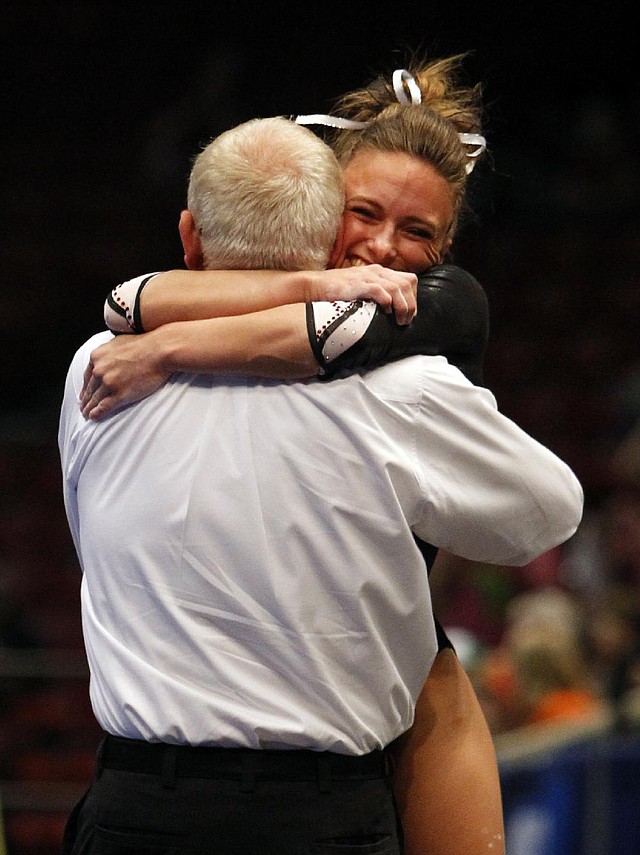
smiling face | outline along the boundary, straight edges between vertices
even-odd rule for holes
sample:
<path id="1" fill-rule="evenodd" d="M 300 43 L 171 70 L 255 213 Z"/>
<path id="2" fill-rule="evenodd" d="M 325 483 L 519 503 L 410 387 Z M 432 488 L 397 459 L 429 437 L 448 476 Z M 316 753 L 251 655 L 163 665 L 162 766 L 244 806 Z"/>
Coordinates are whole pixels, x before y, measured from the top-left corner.
<path id="1" fill-rule="evenodd" d="M 441 262 L 451 243 L 450 233 L 454 217 L 453 195 L 448 183 L 430 164 L 406 153 L 364 149 L 358 152 L 343 170 L 346 201 L 341 234 L 332 259 L 332 266 L 339 267 L 377 263 L 393 269 L 416 273 L 421 273 L 434 264 Z"/>

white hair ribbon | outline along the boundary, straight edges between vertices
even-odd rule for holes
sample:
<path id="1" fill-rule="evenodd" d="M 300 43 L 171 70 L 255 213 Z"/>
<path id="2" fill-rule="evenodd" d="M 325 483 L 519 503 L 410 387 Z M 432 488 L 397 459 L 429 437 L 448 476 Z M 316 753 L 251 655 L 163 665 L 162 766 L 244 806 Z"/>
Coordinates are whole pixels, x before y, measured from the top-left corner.
<path id="1" fill-rule="evenodd" d="M 295 123 L 303 125 L 320 125 L 342 129 L 361 130 L 368 126 L 369 122 L 358 122 L 348 119 L 340 117 L 321 114 L 313 114 L 309 115 L 302 115 L 295 118 Z"/>
<path id="2" fill-rule="evenodd" d="M 394 92 L 399 103 L 405 105 L 418 105 L 422 103 L 422 93 L 413 75 L 405 69 L 398 69 L 393 72 L 392 81 Z M 340 117 L 323 114 L 300 115 L 294 119 L 295 123 L 303 125 L 321 125 L 336 128 L 351 130 L 361 130 L 367 127 L 371 122 L 360 122 Z M 475 161 L 486 149 L 486 140 L 482 135 L 473 133 L 459 133 L 460 142 L 464 145 L 475 146 L 475 148 L 467 152 L 468 162 L 465 167 L 467 174 L 473 172 Z M 411 97 L 407 95 L 404 85 L 405 83 Z"/>
<path id="3" fill-rule="evenodd" d="M 422 94 L 420 89 L 413 76 L 406 69 L 398 69 L 393 72 L 392 81 L 394 92 L 399 103 L 419 105 L 422 101 Z M 408 97 L 402 84 L 406 82 L 411 98 Z"/>
<path id="4" fill-rule="evenodd" d="M 422 99 L 421 92 L 413 76 L 407 70 L 399 69 L 393 72 L 392 82 L 395 94 L 399 104 L 420 104 Z M 321 125 L 336 128 L 351 130 L 361 130 L 367 127 L 370 122 L 360 122 L 340 117 L 320 114 L 296 116 L 294 122 L 303 125 Z M 404 89 L 403 83 L 405 81 L 411 95 L 410 100 Z"/>
<path id="5" fill-rule="evenodd" d="M 486 149 L 486 140 L 482 135 L 473 133 L 459 133 L 459 139 L 463 145 L 472 145 L 477 146 L 472 150 L 467 152 L 467 157 L 470 159 L 465 168 L 468 175 L 473 171 L 475 164 L 475 159 L 479 157 Z"/>

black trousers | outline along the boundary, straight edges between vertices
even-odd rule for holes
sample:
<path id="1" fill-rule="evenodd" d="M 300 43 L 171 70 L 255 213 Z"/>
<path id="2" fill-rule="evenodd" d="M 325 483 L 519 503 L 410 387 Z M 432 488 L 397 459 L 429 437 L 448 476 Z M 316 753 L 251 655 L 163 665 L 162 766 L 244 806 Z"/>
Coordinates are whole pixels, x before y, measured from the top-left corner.
<path id="1" fill-rule="evenodd" d="M 107 737 L 99 754 L 95 781 L 68 819 L 62 855 L 306 855 L 399 855 L 402 851 L 396 811 L 382 751 L 362 758 L 308 751 L 245 751 L 238 749 L 197 749 L 159 745 Z"/>

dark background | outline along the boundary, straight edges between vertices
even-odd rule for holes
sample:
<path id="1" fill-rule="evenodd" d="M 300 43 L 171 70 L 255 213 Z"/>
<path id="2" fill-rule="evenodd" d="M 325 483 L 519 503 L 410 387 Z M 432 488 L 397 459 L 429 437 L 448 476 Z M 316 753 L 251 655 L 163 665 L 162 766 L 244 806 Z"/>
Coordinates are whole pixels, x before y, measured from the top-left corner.
<path id="1" fill-rule="evenodd" d="M 382 71 L 404 66 L 412 49 L 433 57 L 472 51 L 465 67 L 469 82 L 483 81 L 487 108 L 486 132 L 492 157 L 472 176 L 476 216 L 460 232 L 455 256 L 481 279 L 491 297 L 493 328 L 487 371 L 502 408 L 568 459 L 595 494 L 606 484 L 608 452 L 635 413 L 639 263 L 640 173 L 637 156 L 640 131 L 636 30 L 630 4 L 345 2 L 341 3 L 178 2 L 172 3 L 6 3 L 0 9 L 5 124 L 2 181 L 3 222 L 0 327 L 2 338 L 2 438 L 9 442 L 52 442 L 65 370 L 77 345 L 102 326 L 102 301 L 113 284 L 145 271 L 183 265 L 176 227 L 192 156 L 216 132 L 254 116 L 327 111 L 336 96 Z"/>
<path id="2" fill-rule="evenodd" d="M 488 291 L 493 324 L 485 374 L 502 410 L 569 462 L 585 485 L 588 511 L 575 539 L 522 570 L 450 564 L 431 577 L 435 609 L 444 625 L 467 629 L 483 645 L 494 645 L 504 632 L 509 606 L 519 592 L 553 584 L 571 592 L 590 619 L 618 596 L 634 655 L 626 674 L 640 674 L 640 574 L 640 450 L 636 449 L 636 484 L 632 493 L 620 489 L 613 456 L 640 416 L 640 110 L 636 4 L 543 2 L 294 2 L 25 2 L 0 3 L 1 160 L 0 325 L 0 775 L 8 848 L 16 855 L 56 854 L 68 810 L 91 778 L 98 731 L 89 706 L 79 610 L 80 572 L 63 511 L 56 432 L 65 373 L 75 349 L 102 326 L 104 296 L 116 283 L 143 272 L 183 266 L 177 226 L 192 157 L 216 133 L 250 117 L 327 111 L 335 97 L 382 72 L 404 66 L 412 49 L 434 57 L 471 51 L 465 67 L 469 83 L 484 82 L 490 156 L 472 175 L 473 216 L 456 239 L 455 258 L 478 277 Z M 606 666 L 593 665 L 608 698 L 608 676 L 621 666 L 605 644 Z M 602 803 L 617 802 L 604 787 Z"/>

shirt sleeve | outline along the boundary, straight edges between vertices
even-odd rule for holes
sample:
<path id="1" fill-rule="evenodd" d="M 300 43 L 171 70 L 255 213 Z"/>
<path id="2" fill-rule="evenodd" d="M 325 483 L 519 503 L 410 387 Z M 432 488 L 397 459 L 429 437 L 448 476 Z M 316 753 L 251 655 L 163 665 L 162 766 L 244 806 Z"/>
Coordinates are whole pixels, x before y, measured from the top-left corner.
<path id="1" fill-rule="evenodd" d="M 488 390 L 474 386 L 440 360 L 423 360 L 424 380 L 421 402 L 414 412 L 416 473 L 423 499 L 418 516 L 412 527 L 417 536 L 460 557 L 504 565 L 523 565 L 568 539 L 576 530 L 582 515 L 583 491 L 574 473 L 562 460 L 498 411 L 494 397 Z"/>
<path id="2" fill-rule="evenodd" d="M 107 331 L 94 336 L 82 345 L 75 354 L 67 373 L 60 415 L 58 431 L 58 444 L 61 462 L 63 495 L 64 505 L 71 534 L 79 559 L 79 519 L 76 489 L 79 475 L 86 457 L 92 436 L 97 427 L 97 423 L 88 421 L 83 416 L 80 409 L 79 398 L 83 383 L 84 372 L 89 360 L 92 350 L 113 338 Z"/>

